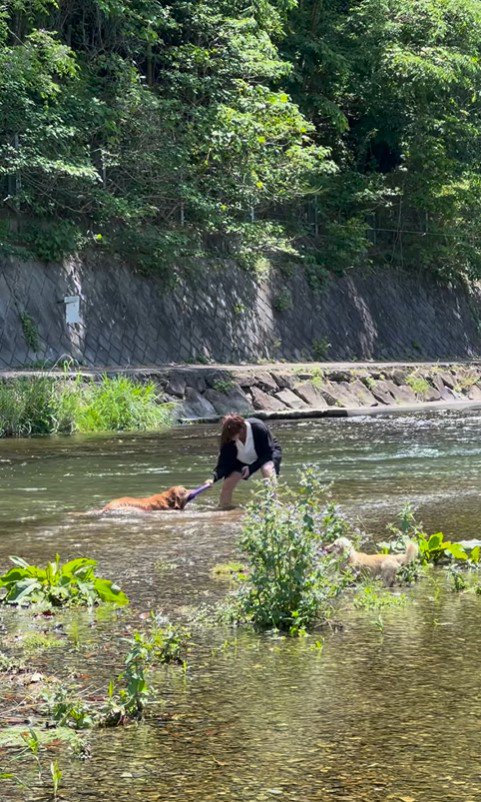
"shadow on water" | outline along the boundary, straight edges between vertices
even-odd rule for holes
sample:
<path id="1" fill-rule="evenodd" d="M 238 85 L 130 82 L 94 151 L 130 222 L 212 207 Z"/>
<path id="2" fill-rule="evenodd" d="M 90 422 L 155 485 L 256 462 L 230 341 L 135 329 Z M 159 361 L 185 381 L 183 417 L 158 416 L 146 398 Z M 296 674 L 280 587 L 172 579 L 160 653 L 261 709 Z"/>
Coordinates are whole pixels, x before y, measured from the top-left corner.
<path id="1" fill-rule="evenodd" d="M 478 797 L 481 778 L 478 755 L 481 708 L 478 685 L 480 599 L 436 593 L 428 579 L 412 591 L 412 603 L 387 611 L 383 632 L 377 630 L 367 614 L 349 612 L 345 631 L 328 634 L 322 655 L 313 649 L 314 637 L 292 641 L 210 629 L 196 632 L 186 675 L 176 669 L 159 670 L 154 676 L 159 698 L 149 707 L 145 724 L 89 734 L 93 758 L 82 763 L 61 752 L 64 799 L 163 802 L 191 800 L 313 800 L 444 802 L 471 802 Z M 225 595 L 225 586 L 211 578 L 212 565 L 233 559 L 241 518 L 239 510 L 222 514 L 215 509 L 217 488 L 183 512 L 105 519 L 78 515 L 119 495 L 147 495 L 179 482 L 193 488 L 207 478 L 215 460 L 216 430 L 194 426 L 159 435 L 0 442 L 0 566 L 7 567 L 9 553 L 43 563 L 58 551 L 64 559 L 83 554 L 98 559 L 101 574 L 117 580 L 132 599 L 131 608 L 120 612 L 68 613 L 40 624 L 29 613 L 1 612 L 0 631 L 11 644 L 18 632 L 30 627 L 57 633 L 63 647 L 31 656 L 32 668 L 67 681 L 79 676 L 92 694 L 103 692 L 110 677 L 121 671 L 125 637 L 142 625 L 142 616 L 150 609 L 162 610 L 174 620 Z M 448 414 L 425 417 L 337 420 L 279 424 L 274 429 L 284 448 L 283 479 L 294 484 L 296 469 L 309 461 L 334 484 L 334 494 L 349 514 L 364 521 L 377 538 L 406 501 L 412 501 L 429 529 L 460 537 L 479 536 L 480 416 Z M 11 802 L 28 798 L 23 790 L 9 786 L 6 796 Z M 241 486 L 237 500 L 243 504 L 252 494 L 252 481 Z M 29 711 L 18 709 L 17 716 L 27 722 Z M 11 755 L 0 747 L 0 765 Z M 8 708 L 0 704 L 0 720 Z"/>

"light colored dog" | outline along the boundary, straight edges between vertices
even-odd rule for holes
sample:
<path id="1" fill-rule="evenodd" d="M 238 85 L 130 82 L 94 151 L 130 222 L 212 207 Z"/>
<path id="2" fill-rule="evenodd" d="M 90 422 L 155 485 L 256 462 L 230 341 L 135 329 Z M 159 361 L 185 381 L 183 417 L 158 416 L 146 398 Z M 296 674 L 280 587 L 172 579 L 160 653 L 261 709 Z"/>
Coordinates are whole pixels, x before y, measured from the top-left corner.
<path id="1" fill-rule="evenodd" d="M 374 577 L 378 577 L 382 579 L 386 585 L 393 585 L 399 568 L 414 561 L 418 553 L 418 545 L 412 541 L 408 543 L 406 550 L 403 554 L 369 554 L 357 551 L 351 541 L 345 537 L 340 537 L 326 549 L 330 553 L 341 555 L 345 555 L 350 566 L 364 574 Z"/>

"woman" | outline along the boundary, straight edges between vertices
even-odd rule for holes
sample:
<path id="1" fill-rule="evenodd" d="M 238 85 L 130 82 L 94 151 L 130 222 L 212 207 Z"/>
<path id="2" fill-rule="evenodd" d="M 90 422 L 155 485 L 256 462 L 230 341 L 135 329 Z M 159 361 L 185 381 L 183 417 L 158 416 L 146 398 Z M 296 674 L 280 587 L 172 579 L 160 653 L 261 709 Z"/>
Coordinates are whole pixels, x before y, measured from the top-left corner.
<path id="1" fill-rule="evenodd" d="M 280 446 L 273 437 L 268 427 L 261 420 L 254 418 L 245 419 L 235 413 L 225 416 L 222 422 L 221 445 L 217 465 L 214 471 L 213 483 L 224 478 L 219 504 L 223 509 L 232 506 L 232 496 L 234 489 L 240 480 L 246 480 L 254 473 L 259 470 L 264 478 L 270 478 L 279 475 L 282 455 Z"/>

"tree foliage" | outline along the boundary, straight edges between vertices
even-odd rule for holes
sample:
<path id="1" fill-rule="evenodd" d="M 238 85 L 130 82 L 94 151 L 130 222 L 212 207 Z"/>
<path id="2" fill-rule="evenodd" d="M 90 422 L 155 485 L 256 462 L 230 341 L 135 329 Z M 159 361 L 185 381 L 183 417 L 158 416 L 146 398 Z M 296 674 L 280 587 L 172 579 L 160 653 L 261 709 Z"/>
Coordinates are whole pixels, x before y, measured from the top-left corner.
<path id="1" fill-rule="evenodd" d="M 247 241 L 272 244 L 272 231 L 295 237 L 323 269 L 342 269 L 370 259 L 428 268 L 446 276 L 462 273 L 470 278 L 480 273 L 480 171 L 481 9 L 477 0 L 195 0 L 9 0 L 0 12 L 0 178 L 4 210 L 23 216 L 68 218 L 122 250 L 136 250 L 149 265 L 161 262 L 168 251 L 175 256 L 212 234 L 242 234 Z"/>

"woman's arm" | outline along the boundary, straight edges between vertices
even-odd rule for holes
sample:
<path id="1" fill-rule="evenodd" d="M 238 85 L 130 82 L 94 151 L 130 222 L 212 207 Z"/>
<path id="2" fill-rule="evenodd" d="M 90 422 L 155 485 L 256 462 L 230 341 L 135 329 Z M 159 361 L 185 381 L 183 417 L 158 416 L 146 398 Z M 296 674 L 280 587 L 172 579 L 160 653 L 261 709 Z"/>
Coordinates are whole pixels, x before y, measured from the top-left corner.
<path id="1" fill-rule="evenodd" d="M 240 470 L 239 463 L 237 459 L 237 450 L 234 442 L 230 441 L 221 447 L 216 467 L 213 473 L 213 480 L 215 482 L 229 475 L 234 471 Z"/>

